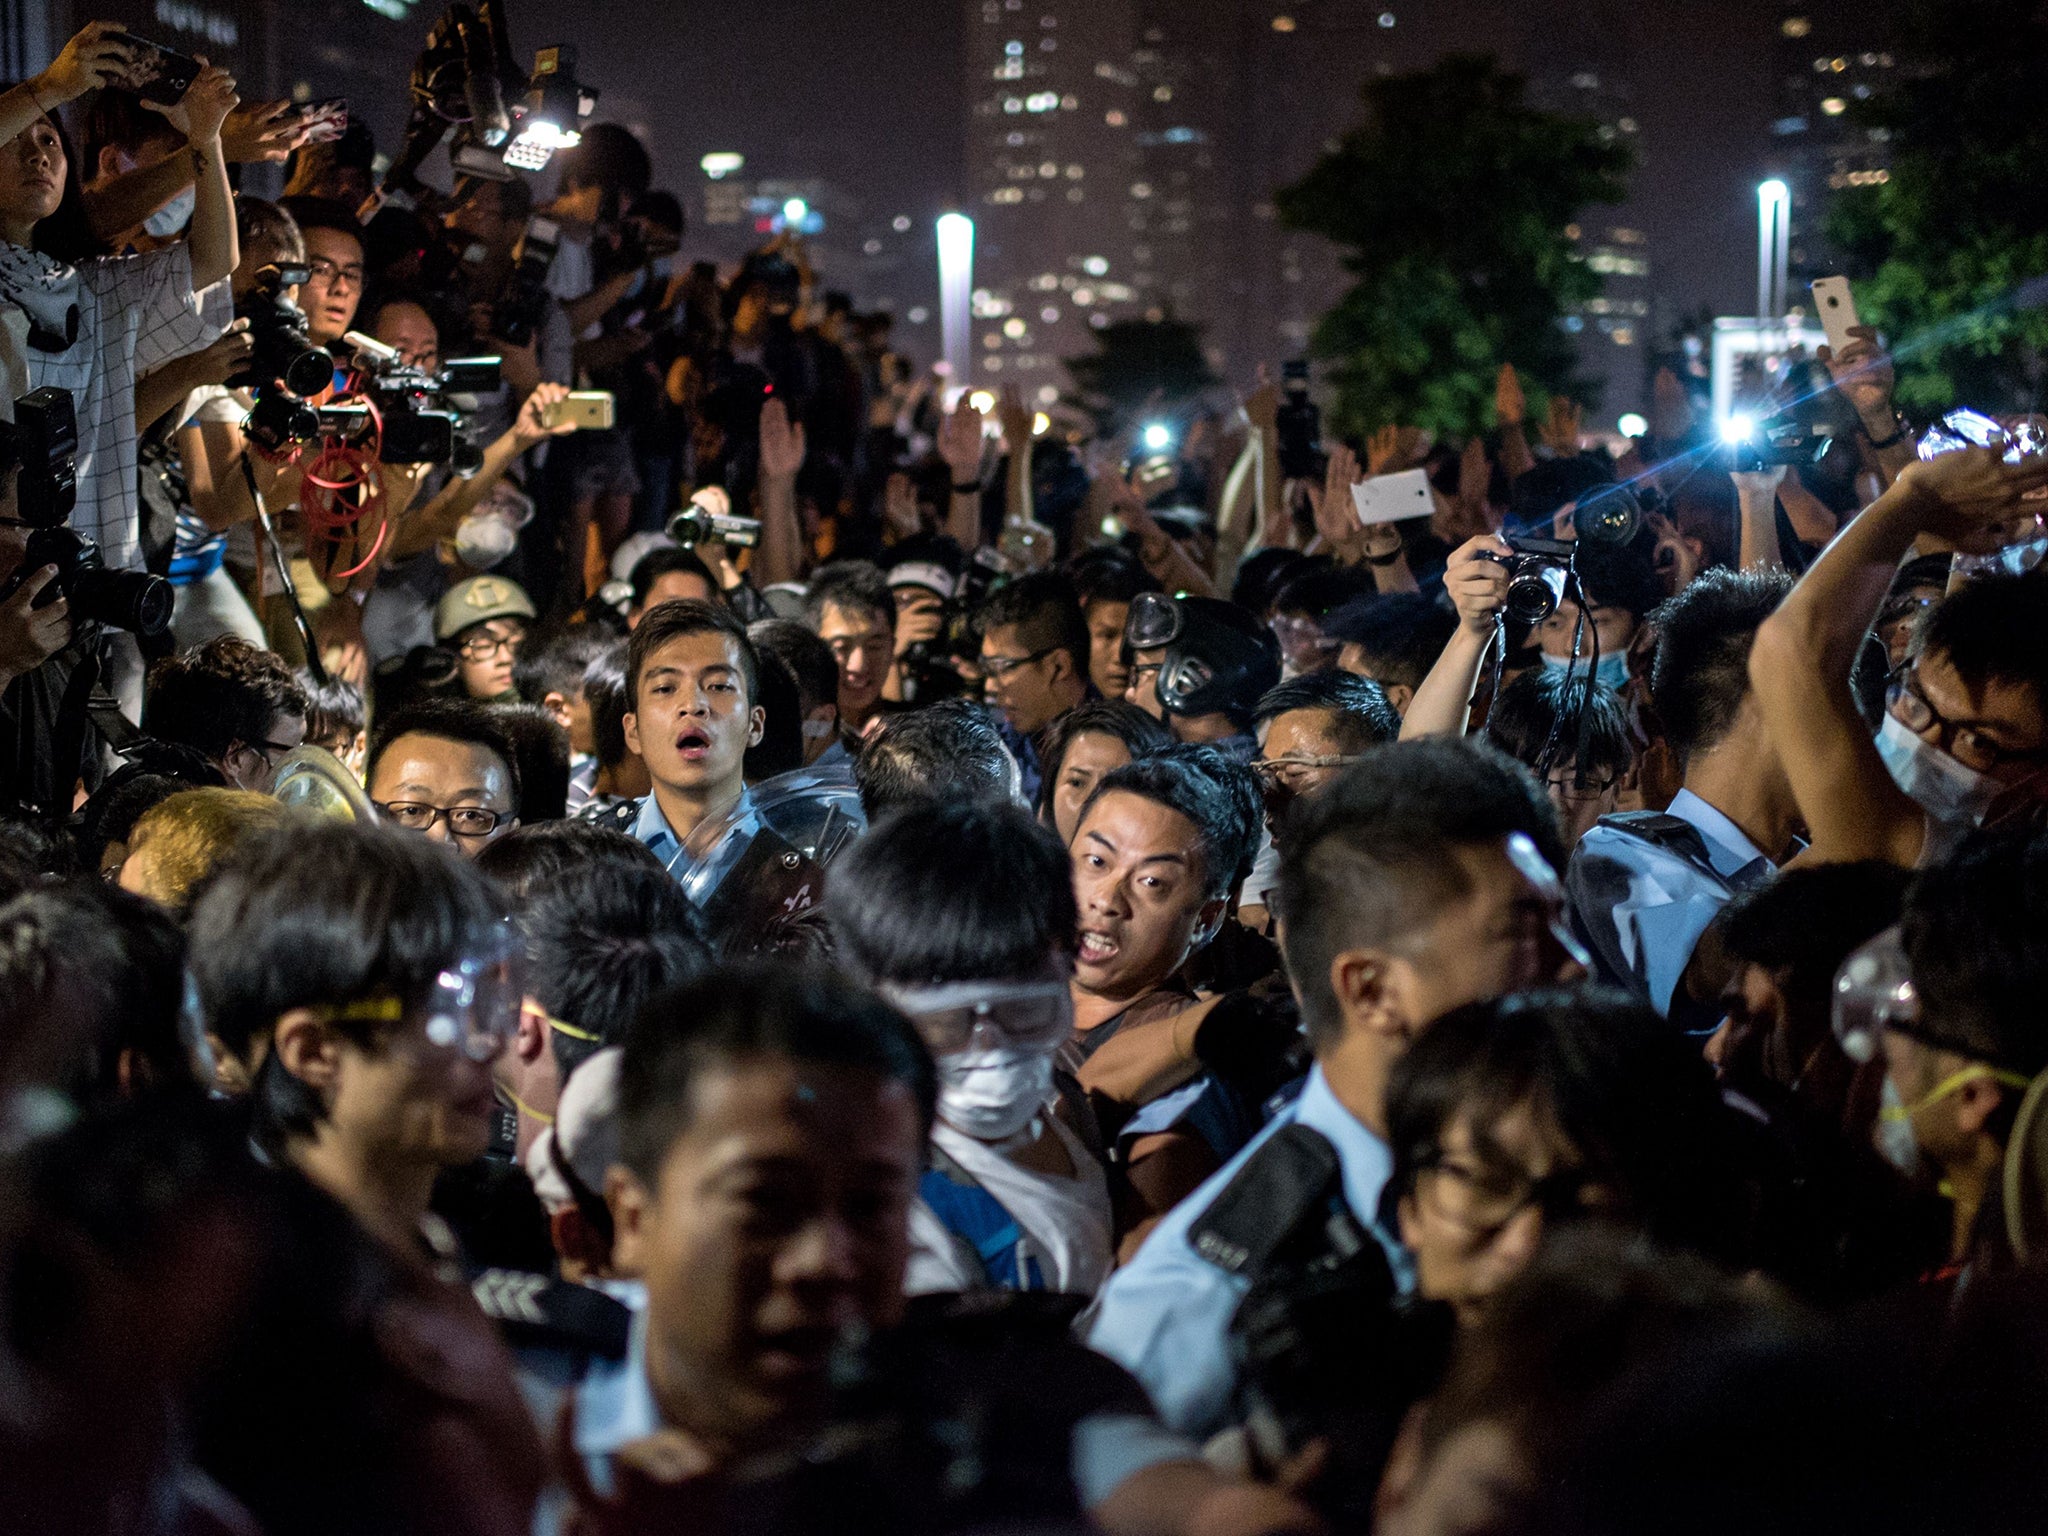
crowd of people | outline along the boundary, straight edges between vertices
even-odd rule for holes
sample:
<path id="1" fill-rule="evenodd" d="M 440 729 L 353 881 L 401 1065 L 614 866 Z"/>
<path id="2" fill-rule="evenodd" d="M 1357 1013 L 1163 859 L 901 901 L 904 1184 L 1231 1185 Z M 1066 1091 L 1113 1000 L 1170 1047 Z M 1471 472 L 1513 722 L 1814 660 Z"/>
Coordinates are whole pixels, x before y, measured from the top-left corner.
<path id="1" fill-rule="evenodd" d="M 1899 415 L 1877 334 L 1816 356 L 1827 454 L 1738 472 L 1668 375 L 1647 434 L 1611 451 L 1501 367 L 1494 429 L 1458 443 L 1391 426 L 1356 445 L 1309 440 L 1270 382 L 1188 420 L 1168 452 L 1051 422 L 1006 389 L 987 408 L 890 348 L 889 321 L 819 287 L 799 238 L 779 236 L 734 271 L 690 262 L 682 210 L 631 133 L 596 122 L 543 181 L 474 179 L 410 207 L 377 203 L 368 126 L 317 141 L 290 103 L 249 104 L 210 66 L 169 106 L 122 89 L 134 40 L 97 22 L 0 104 L 0 368 L 12 408 L 0 550 L 0 1504 L 9 1527 L 55 1533 L 727 1532 L 1498 1533 L 2037 1531 L 2048 1522 L 2048 1017 L 2047 459 L 1998 441 L 1946 451 Z M 1420 469 L 1430 514 L 1368 522 L 1356 487 Z M 281 202 L 234 193 L 234 165 L 287 161 Z M 75 411 L 74 461 L 51 448 L 53 390 Z"/>

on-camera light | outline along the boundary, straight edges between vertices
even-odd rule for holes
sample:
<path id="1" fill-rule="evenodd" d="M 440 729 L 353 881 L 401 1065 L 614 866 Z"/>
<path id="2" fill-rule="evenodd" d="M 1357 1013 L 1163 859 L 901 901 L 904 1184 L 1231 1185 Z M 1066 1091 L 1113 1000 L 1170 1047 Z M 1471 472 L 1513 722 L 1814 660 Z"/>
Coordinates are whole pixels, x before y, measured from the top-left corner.
<path id="1" fill-rule="evenodd" d="M 1142 446 L 1150 452 L 1165 452 L 1172 446 L 1173 436 L 1171 428 L 1164 423 L 1154 422 L 1146 425 L 1142 430 L 1141 439 Z"/>
<path id="2" fill-rule="evenodd" d="M 1645 417 L 1638 413 L 1629 412 L 1621 415 L 1617 422 L 1618 431 L 1625 437 L 1641 437 L 1647 433 L 1649 425 Z"/>
<path id="3" fill-rule="evenodd" d="M 1721 423 L 1720 434 L 1724 442 L 1732 445 L 1747 442 L 1753 438 L 1756 428 L 1755 419 L 1747 413 L 1738 412 L 1729 414 Z"/>

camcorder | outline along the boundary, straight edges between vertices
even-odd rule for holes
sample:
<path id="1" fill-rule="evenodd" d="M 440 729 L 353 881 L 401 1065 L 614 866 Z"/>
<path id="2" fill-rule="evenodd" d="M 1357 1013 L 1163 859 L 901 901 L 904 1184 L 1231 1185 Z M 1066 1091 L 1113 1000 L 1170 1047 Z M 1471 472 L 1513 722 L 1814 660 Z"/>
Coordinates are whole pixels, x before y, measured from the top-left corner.
<path id="1" fill-rule="evenodd" d="M 169 581 L 148 572 L 109 570 L 97 543 L 67 524 L 76 500 L 77 424 L 70 391 L 46 386 L 15 400 L 15 422 L 0 425 L 0 475 L 15 470 L 16 519 L 30 528 L 21 565 L 0 594 L 0 601 L 12 596 L 32 572 L 50 565 L 58 574 L 36 599 L 36 607 L 66 599 L 74 623 L 122 630 L 144 638 L 161 637 L 170 627 L 174 593 Z"/>
<path id="2" fill-rule="evenodd" d="M 1761 420 L 1740 412 L 1730 416 L 1722 432 L 1730 450 L 1732 468 L 1739 473 L 1748 473 L 1781 466 L 1817 465 L 1829 451 L 1834 440 L 1831 425 L 1788 410 Z"/>
<path id="3" fill-rule="evenodd" d="M 1326 462 L 1320 439 L 1320 410 L 1309 397 L 1309 363 L 1298 358 L 1282 365 L 1282 400 L 1277 413 L 1278 458 L 1282 477 L 1288 479 L 1315 479 L 1325 474 Z"/>
<path id="4" fill-rule="evenodd" d="M 380 443 L 378 458 L 383 463 L 448 465 L 459 474 L 472 474 L 482 467 L 482 446 L 475 439 L 468 414 L 477 395 L 493 393 L 501 387 L 501 359 L 495 355 L 453 359 L 431 374 L 404 361 L 396 350 L 356 331 L 343 337 L 355 349 L 362 397 L 377 412 Z"/>
<path id="5" fill-rule="evenodd" d="M 762 527 L 760 520 L 735 515 L 715 513 L 695 504 L 685 507 L 672 516 L 667 525 L 667 534 L 680 546 L 690 548 L 705 544 L 721 544 L 739 548 L 752 548 L 758 545 Z"/>

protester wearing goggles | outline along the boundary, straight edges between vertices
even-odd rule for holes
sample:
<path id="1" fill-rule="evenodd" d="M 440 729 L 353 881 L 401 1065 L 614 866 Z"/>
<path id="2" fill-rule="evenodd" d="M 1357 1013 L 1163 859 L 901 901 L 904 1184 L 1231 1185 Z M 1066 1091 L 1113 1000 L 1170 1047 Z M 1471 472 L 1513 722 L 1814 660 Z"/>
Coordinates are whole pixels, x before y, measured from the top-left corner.
<path id="1" fill-rule="evenodd" d="M 939 1086 L 930 1162 L 912 1207 L 908 1291 L 1047 1290 L 1091 1295 L 1111 1268 L 1111 1209 L 1102 1165 L 1052 1112 L 1055 1055 L 1073 1032 L 1068 985 L 1076 909 L 1065 856 L 1051 835 L 1014 805 L 918 804 L 884 820 L 835 865 L 827 906 L 844 959 L 909 1018 L 935 1059 Z"/>
<path id="2" fill-rule="evenodd" d="M 270 1529 L 293 1525 L 302 1500 L 318 1500 L 324 1518 L 358 1529 L 465 1528 L 482 1498 L 523 1511 L 537 1495 L 544 1465 L 542 1446 L 512 1376 L 511 1359 L 462 1279 L 452 1237 L 428 1208 L 437 1175 L 475 1161 L 489 1144 L 497 1111 L 491 1065 L 517 1022 L 520 992 L 498 896 L 467 863 L 400 831 L 356 823 L 309 821 L 278 830 L 247 850 L 211 885 L 192 917 L 194 974 L 210 1032 L 255 1069 L 250 1134 L 271 1163 L 295 1175 L 285 1193 L 291 1228 L 278 1241 L 307 1245 L 304 1279 L 252 1310 L 228 1375 L 238 1390 L 212 1407 L 207 1429 L 226 1447 L 210 1469 Z"/>
<path id="3" fill-rule="evenodd" d="M 2016 1149 L 2024 1106 L 2041 1098 L 2028 1090 L 2048 1067 L 2048 1027 L 2040 1001 L 2048 989 L 2048 956 L 2039 939 L 2048 923 L 2048 837 L 1974 837 L 1952 857 L 1922 873 L 1908 891 L 1901 922 L 1851 954 L 1836 977 L 1832 1023 L 1842 1048 L 1854 1061 L 1882 1061 L 1886 1079 L 1874 1140 L 1880 1153 L 1905 1174 L 1929 1179 L 1952 1203 L 1950 1264 L 2001 1267 L 2013 1262 L 2011 1233 L 2036 1214 L 2014 1204 L 2021 1183 L 2005 1166 Z"/>

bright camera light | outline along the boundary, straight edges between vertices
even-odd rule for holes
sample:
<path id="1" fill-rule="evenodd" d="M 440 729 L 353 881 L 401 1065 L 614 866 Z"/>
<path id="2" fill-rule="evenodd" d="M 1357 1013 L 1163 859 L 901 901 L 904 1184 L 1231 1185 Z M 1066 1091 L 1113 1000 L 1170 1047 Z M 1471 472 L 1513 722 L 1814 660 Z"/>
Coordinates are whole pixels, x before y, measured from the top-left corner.
<path id="1" fill-rule="evenodd" d="M 1755 430 L 1755 420 L 1749 413 L 1737 412 L 1731 414 L 1723 420 L 1720 431 L 1723 441 L 1730 444 L 1737 444 L 1747 442 L 1753 437 Z"/>
<path id="2" fill-rule="evenodd" d="M 1050 429 L 1051 421 L 1049 415 L 1042 411 L 1034 414 L 1032 426 L 1033 436 L 1042 436 Z"/>
<path id="3" fill-rule="evenodd" d="M 978 413 L 986 414 L 994 410 L 996 403 L 996 397 L 990 390 L 978 389 L 968 395 L 968 405 Z"/>
<path id="4" fill-rule="evenodd" d="M 1143 447 L 1152 452 L 1164 452 L 1172 446 L 1173 435 L 1170 427 L 1163 423 L 1155 422 L 1147 425 L 1142 429 L 1141 440 Z"/>
<path id="5" fill-rule="evenodd" d="M 1627 437 L 1641 437 L 1648 432 L 1648 423 L 1645 417 L 1638 413 L 1631 412 L 1622 414 L 1618 419 L 1617 426 L 1620 433 Z"/>
<path id="6" fill-rule="evenodd" d="M 809 211 L 806 201 L 801 198 L 791 198 L 784 203 L 782 211 L 785 222 L 792 227 L 801 226 L 807 218 Z"/>

